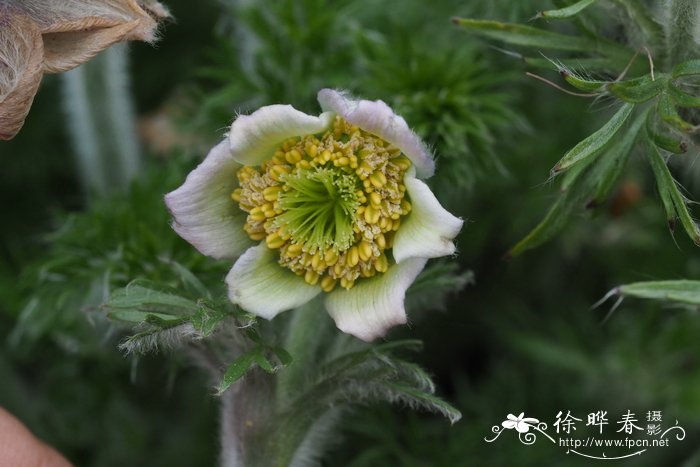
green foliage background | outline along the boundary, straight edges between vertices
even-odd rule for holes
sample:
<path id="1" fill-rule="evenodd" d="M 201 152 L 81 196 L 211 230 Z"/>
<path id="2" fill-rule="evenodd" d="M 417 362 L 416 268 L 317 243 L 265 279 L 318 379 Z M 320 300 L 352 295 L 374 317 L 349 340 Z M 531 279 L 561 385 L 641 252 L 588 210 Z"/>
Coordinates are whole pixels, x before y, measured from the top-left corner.
<path id="1" fill-rule="evenodd" d="M 435 376 L 441 395 L 461 409 L 464 419 L 451 428 L 444 419 L 386 407 L 358 408 L 350 414 L 324 465 L 375 466 L 591 465 L 550 445 L 524 446 L 506 432 L 494 445 L 483 441 L 507 414 L 524 412 L 551 424 L 560 409 L 584 418 L 590 411 L 609 410 L 611 421 L 629 409 L 641 416 L 649 410 L 663 410 L 666 424 L 676 419 L 688 430 L 686 440 L 619 465 L 700 465 L 700 339 L 698 310 L 628 300 L 602 325 L 610 305 L 590 307 L 616 285 L 648 279 L 698 278 L 700 261 L 694 246 L 684 235 L 670 238 L 651 172 L 641 153 L 634 153 L 611 200 L 592 213 L 577 215 L 555 240 L 507 263 L 501 257 L 539 221 L 559 190 L 548 178 L 550 168 L 577 142 L 601 126 L 611 113 L 606 103 L 566 95 L 525 76 L 526 65 L 449 23 L 452 15 L 523 22 L 553 4 L 543 1 L 512 2 L 293 0 L 269 2 L 169 0 L 176 21 L 165 26 L 157 48 L 132 44 L 131 78 L 139 115 L 163 111 L 194 141 L 161 155 L 148 154 L 147 168 L 128 193 L 88 203 L 81 191 L 65 129 L 58 78 L 46 78 L 23 131 L 14 141 L 0 145 L 3 227 L 0 236 L 0 402 L 78 465 L 212 465 L 217 457 L 215 384 L 174 353 L 138 358 L 126 357 L 116 349 L 123 335 L 111 328 L 98 308 L 108 291 L 137 277 L 177 285 L 177 263 L 195 272 L 202 281 L 219 289 L 228 266 L 203 258 L 171 231 L 161 196 L 177 186 L 235 115 L 272 103 L 290 103 L 304 111 L 318 113 L 315 95 L 321 87 L 337 87 L 389 103 L 430 143 L 438 156 L 438 172 L 430 183 L 448 209 L 468 220 L 458 240 L 457 266 L 434 269 L 444 283 L 433 297 L 429 287 L 414 289 L 410 305 L 411 326 L 392 331 L 391 338 L 420 338 L 425 350 L 416 357 Z M 700 199 L 693 167 L 697 155 L 689 152 L 674 173 L 685 185 L 690 199 Z M 591 14 L 612 37 L 622 14 L 607 2 Z M 471 270 L 476 281 L 455 293 L 454 288 Z"/>

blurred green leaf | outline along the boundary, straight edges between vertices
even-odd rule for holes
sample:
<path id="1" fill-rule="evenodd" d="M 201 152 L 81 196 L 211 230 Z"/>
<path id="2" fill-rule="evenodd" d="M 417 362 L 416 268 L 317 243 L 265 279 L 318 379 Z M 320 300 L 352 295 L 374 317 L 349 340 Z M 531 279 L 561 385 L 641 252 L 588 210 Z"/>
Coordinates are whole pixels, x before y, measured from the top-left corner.
<path id="1" fill-rule="evenodd" d="M 617 287 L 614 291 L 621 296 L 655 300 L 669 302 L 675 302 L 693 305 L 700 305 L 700 281 L 686 280 L 667 280 L 665 281 L 651 281 L 632 283 Z"/>
<path id="2" fill-rule="evenodd" d="M 554 10 L 550 10 L 538 12 L 537 17 L 540 17 L 548 19 L 568 19 L 573 17 L 577 15 L 586 8 L 596 2 L 596 0 L 580 0 L 575 3 L 569 6 L 562 8 Z"/>
<path id="3" fill-rule="evenodd" d="M 566 35 L 524 25 L 505 23 L 496 21 L 461 18 L 454 18 L 453 22 L 473 33 L 510 44 L 541 49 L 549 49 L 569 51 L 593 51 L 598 50 L 601 44 L 591 39 L 578 36 Z"/>
<path id="4" fill-rule="evenodd" d="M 700 97 L 691 95 L 683 91 L 679 88 L 673 83 L 669 83 L 667 88 L 671 98 L 675 104 L 681 107 L 689 107 L 691 108 L 700 107 Z"/>
<path id="5" fill-rule="evenodd" d="M 673 78 L 677 78 L 685 76 L 697 75 L 700 74 L 700 59 L 695 59 L 680 63 L 674 66 L 672 72 Z"/>

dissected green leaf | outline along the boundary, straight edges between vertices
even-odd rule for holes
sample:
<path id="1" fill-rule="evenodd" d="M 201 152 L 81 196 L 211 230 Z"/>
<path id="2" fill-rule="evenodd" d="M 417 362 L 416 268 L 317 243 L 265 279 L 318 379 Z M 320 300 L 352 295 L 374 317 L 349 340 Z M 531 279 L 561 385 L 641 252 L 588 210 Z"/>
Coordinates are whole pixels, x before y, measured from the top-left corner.
<path id="1" fill-rule="evenodd" d="M 631 114 L 634 108 L 634 104 L 625 103 L 604 126 L 580 142 L 565 154 L 563 158 L 555 165 L 553 172 L 561 172 L 588 158 L 597 156 L 600 152 L 610 141 L 620 129 Z"/>
<path id="2" fill-rule="evenodd" d="M 621 296 L 676 302 L 693 305 L 700 305 L 700 281 L 688 280 L 667 280 L 665 281 L 649 281 L 633 283 L 618 287 L 614 290 Z"/>
<path id="3" fill-rule="evenodd" d="M 458 25 L 470 31 L 488 38 L 502 41 L 514 45 L 544 49 L 550 49 L 572 51 L 593 51 L 599 48 L 599 42 L 587 38 L 556 33 L 525 25 L 506 23 L 496 21 L 461 18 L 452 19 Z"/>
<path id="4" fill-rule="evenodd" d="M 628 128 L 623 134 L 619 141 L 608 150 L 602 157 L 598 159 L 598 163 L 592 171 L 591 178 L 596 181 L 596 185 L 594 195 L 592 201 L 594 205 L 599 205 L 607 198 L 617 183 L 633 149 L 639 133 L 647 119 L 648 109 L 636 116 Z"/>
<path id="5" fill-rule="evenodd" d="M 668 90 L 669 94 L 675 105 L 682 107 L 700 107 L 700 97 L 691 95 L 685 92 L 672 83 L 669 83 Z"/>
<path id="6" fill-rule="evenodd" d="M 256 361 L 260 352 L 260 347 L 255 347 L 255 348 L 243 354 L 228 366 L 217 389 L 217 394 L 220 395 L 224 392 L 234 383 L 245 375 Z"/>
<path id="7" fill-rule="evenodd" d="M 108 310 L 125 309 L 132 309 L 142 311 L 156 311 L 167 314 L 176 315 L 180 315 L 194 312 L 197 308 L 196 303 L 188 299 L 175 294 L 154 289 L 135 284 L 131 284 L 124 288 L 113 292 L 105 306 Z"/>
<path id="8" fill-rule="evenodd" d="M 151 318 L 155 317 L 167 323 L 178 323 L 182 321 L 182 317 L 168 314 L 149 312 L 141 311 L 133 309 L 125 309 L 121 310 L 117 310 L 106 313 L 108 317 L 113 320 L 133 324 L 138 324 L 146 322 Z"/>
<path id="9" fill-rule="evenodd" d="M 676 78 L 684 76 L 696 75 L 700 74 L 700 59 L 696 59 L 683 62 L 673 67 L 672 74 L 673 78 Z"/>
<path id="10" fill-rule="evenodd" d="M 617 70 L 619 65 L 618 61 L 603 57 L 560 58 L 554 62 L 550 59 L 539 57 L 519 56 L 528 65 L 540 68 L 551 69 L 554 63 L 560 69 L 563 67 L 573 73 L 571 70 L 602 71 L 610 71 Z"/>
<path id="11" fill-rule="evenodd" d="M 596 2 L 596 0 L 579 0 L 579 1 L 569 6 L 563 8 L 538 12 L 537 17 L 542 17 L 548 19 L 567 19 L 573 17 L 577 15 L 586 8 Z"/>
<path id="12" fill-rule="evenodd" d="M 605 85 L 609 83 L 608 81 L 604 81 L 588 79 L 581 76 L 566 69 L 561 69 L 560 74 L 567 83 L 580 90 L 588 92 L 603 92 Z"/>
<path id="13" fill-rule="evenodd" d="M 576 190 L 568 190 L 561 195 L 550 209 L 544 219 L 524 238 L 508 251 L 506 258 L 513 258 L 525 251 L 536 247 L 551 239 L 564 228 L 581 199 L 581 197 Z"/>
<path id="14" fill-rule="evenodd" d="M 611 83 L 606 86 L 607 90 L 616 97 L 626 102 L 637 103 L 645 102 L 655 97 L 661 93 L 664 88 L 668 78 L 665 74 L 659 74 L 653 80 L 649 74 L 642 77 L 624 81 L 619 81 Z"/>
<path id="15" fill-rule="evenodd" d="M 403 396 L 398 398 L 412 405 L 416 405 L 420 408 L 441 414 L 447 418 L 453 424 L 459 421 L 462 417 L 461 412 L 451 405 L 438 397 L 431 394 L 409 386 L 399 383 L 387 382 L 382 384 L 384 385 L 398 396 Z"/>
<path id="16" fill-rule="evenodd" d="M 689 236 L 696 244 L 700 245 L 700 230 L 691 215 L 688 209 L 686 200 L 680 191 L 667 166 L 665 161 L 654 144 L 648 144 L 647 156 L 655 175 L 658 190 L 667 214 L 669 225 L 673 226 L 676 216 L 679 218 L 686 232 Z"/>
<path id="17" fill-rule="evenodd" d="M 695 126 L 685 120 L 679 115 L 671 98 L 668 92 L 662 92 L 658 100 L 658 112 L 664 122 L 681 131 L 686 132 L 695 132 Z"/>
<path id="18" fill-rule="evenodd" d="M 196 313 L 188 318 L 195 329 L 202 337 L 206 337 L 212 334 L 218 325 L 224 320 L 232 316 L 232 314 L 223 310 L 213 308 L 201 302 L 196 305 L 198 305 Z"/>
<path id="19" fill-rule="evenodd" d="M 679 138 L 667 133 L 663 133 L 656 131 L 653 127 L 653 113 L 649 113 L 647 117 L 647 122 L 646 131 L 651 140 L 655 144 L 660 148 L 675 154 L 681 154 L 687 152 L 687 142 L 685 139 Z"/>

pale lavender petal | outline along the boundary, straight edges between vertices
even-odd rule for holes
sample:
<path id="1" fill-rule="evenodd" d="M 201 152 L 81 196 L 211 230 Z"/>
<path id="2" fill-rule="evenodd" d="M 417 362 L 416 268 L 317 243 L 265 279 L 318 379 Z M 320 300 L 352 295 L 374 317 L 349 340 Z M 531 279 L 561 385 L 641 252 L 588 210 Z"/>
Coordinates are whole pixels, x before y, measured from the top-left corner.
<path id="1" fill-rule="evenodd" d="M 271 158 L 278 147 L 287 139 L 298 136 L 303 136 L 320 133 L 329 128 L 333 118 L 332 113 L 325 113 L 318 117 L 308 115 L 295 109 L 290 105 L 269 105 L 261 108 L 249 115 L 241 115 L 233 122 L 228 136 L 233 158 L 241 164 L 255 166 Z"/>
<path id="2" fill-rule="evenodd" d="M 404 218 L 395 236 L 393 247 L 393 255 L 396 262 L 400 263 L 411 257 L 434 258 L 453 254 L 456 248 L 452 240 L 457 236 L 463 226 L 463 220 L 456 217 L 442 207 L 430 189 L 423 181 L 416 179 L 411 170 L 403 178 L 412 207 L 411 212 Z"/>
<path id="3" fill-rule="evenodd" d="M 308 302 L 321 292 L 321 287 L 307 284 L 302 277 L 283 267 L 278 264 L 279 252 L 268 248 L 265 244 L 261 243 L 257 246 L 251 247 L 238 259 L 226 277 L 230 300 L 248 312 L 266 319 L 271 319 L 281 312 L 298 307 Z"/>
<path id="4" fill-rule="evenodd" d="M 332 89 L 322 89 L 317 96 L 323 111 L 333 111 L 349 122 L 358 126 L 368 132 L 380 137 L 399 148 L 413 163 L 420 178 L 427 178 L 433 175 L 435 169 L 435 165 L 429 150 L 421 140 L 408 126 L 405 120 L 400 116 L 396 115 L 390 107 L 381 100 L 373 101 L 353 99 L 346 94 Z"/>
<path id="5" fill-rule="evenodd" d="M 388 329 L 396 325 L 405 324 L 407 319 L 404 307 L 404 300 L 406 291 L 426 264 L 426 258 L 411 258 L 400 264 L 391 265 L 386 273 L 360 281 L 349 290 L 338 289 L 329 294 L 325 301 L 328 312 L 335 321 L 338 328 L 342 331 L 353 335 L 368 342 L 384 335 Z"/>
<path id="6" fill-rule="evenodd" d="M 219 259 L 236 257 L 253 243 L 243 229 L 247 214 L 239 208 L 238 204 L 231 199 L 231 194 L 238 184 L 236 172 L 240 165 L 232 158 L 228 145 L 228 140 L 224 140 L 212 149 L 202 163 L 190 173 L 182 186 L 165 196 L 165 202 L 173 217 L 173 229 L 203 254 Z"/>

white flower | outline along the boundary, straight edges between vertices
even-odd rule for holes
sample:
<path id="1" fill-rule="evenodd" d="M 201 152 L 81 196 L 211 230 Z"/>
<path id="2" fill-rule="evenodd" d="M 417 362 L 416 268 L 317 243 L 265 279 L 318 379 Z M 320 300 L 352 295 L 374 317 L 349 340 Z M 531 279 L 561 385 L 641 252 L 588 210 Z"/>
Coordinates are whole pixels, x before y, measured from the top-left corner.
<path id="1" fill-rule="evenodd" d="M 524 418 L 524 412 L 517 417 L 512 414 L 507 414 L 507 420 L 502 422 L 502 426 L 507 429 L 511 429 L 515 428 L 519 433 L 526 433 L 529 431 L 530 427 L 539 423 L 539 420 L 534 418 Z"/>
<path id="2" fill-rule="evenodd" d="M 404 294 L 429 259 L 455 253 L 453 241 L 464 221 L 444 210 L 423 180 L 434 173 L 434 163 L 425 145 L 383 101 L 354 100 L 336 90 L 324 89 L 317 96 L 324 112 L 318 117 L 305 114 L 288 105 L 270 105 L 235 120 L 226 139 L 213 148 L 202 164 L 190 173 L 183 185 L 165 197 L 174 218 L 173 229 L 201 252 L 215 258 L 238 258 L 227 277 L 230 299 L 247 311 L 267 319 L 305 303 L 324 292 L 326 308 L 340 329 L 368 342 L 383 335 L 389 327 L 405 323 Z"/>

